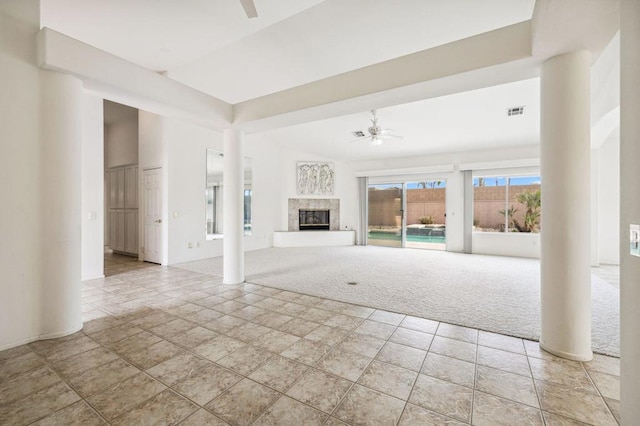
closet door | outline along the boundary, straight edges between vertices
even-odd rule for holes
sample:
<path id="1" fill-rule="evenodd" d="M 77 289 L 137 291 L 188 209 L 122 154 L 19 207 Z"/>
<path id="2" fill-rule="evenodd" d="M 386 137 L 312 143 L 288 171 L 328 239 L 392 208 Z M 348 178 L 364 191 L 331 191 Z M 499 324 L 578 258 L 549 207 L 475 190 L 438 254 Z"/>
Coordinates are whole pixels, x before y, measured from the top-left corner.
<path id="1" fill-rule="evenodd" d="M 138 254 L 138 240 L 137 236 L 138 234 L 137 230 L 138 226 L 138 210 L 125 210 L 125 227 L 126 231 L 124 249 L 125 252 L 129 253 Z"/>
<path id="2" fill-rule="evenodd" d="M 125 176 L 124 180 L 125 184 L 125 204 L 124 208 L 131 209 L 138 209 L 138 166 L 127 166 L 125 169 Z"/>
<path id="3" fill-rule="evenodd" d="M 109 232 L 109 239 L 108 243 L 109 247 L 113 250 L 117 250 L 116 245 L 117 247 L 118 229 L 117 211 L 111 209 L 108 214 Z"/>
<path id="4" fill-rule="evenodd" d="M 126 228 L 125 211 L 123 210 L 116 211 L 117 219 L 117 241 L 115 247 L 112 247 L 113 249 L 121 252 L 125 252 L 125 239 L 126 231 L 125 233 Z"/>
<path id="5" fill-rule="evenodd" d="M 118 182 L 118 175 L 116 170 L 107 170 L 108 176 L 108 208 L 111 209 L 117 208 Z"/>
<path id="6" fill-rule="evenodd" d="M 124 168 L 119 168 L 111 172 L 113 172 L 116 176 L 117 185 L 116 194 L 116 204 L 109 207 L 114 208 L 123 209 L 125 206 L 125 172 Z"/>

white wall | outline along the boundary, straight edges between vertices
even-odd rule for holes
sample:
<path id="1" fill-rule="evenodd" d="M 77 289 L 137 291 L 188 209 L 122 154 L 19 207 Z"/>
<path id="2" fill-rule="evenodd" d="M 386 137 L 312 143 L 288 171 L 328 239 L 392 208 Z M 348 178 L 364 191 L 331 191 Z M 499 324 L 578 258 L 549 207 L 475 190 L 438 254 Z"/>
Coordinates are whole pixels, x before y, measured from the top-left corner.
<path id="1" fill-rule="evenodd" d="M 99 97 L 86 94 L 83 98 L 83 122 L 81 200 L 82 240 L 82 280 L 88 280 L 104 276 L 104 231 L 105 226 L 104 205 L 104 154 L 103 143 L 104 139 L 103 130 L 103 100 Z"/>
<path id="2" fill-rule="evenodd" d="M 252 237 L 245 236 L 245 250 L 248 251 L 272 246 L 273 238 L 273 231 L 280 229 L 281 219 L 283 213 L 281 200 L 282 196 L 282 186 L 283 176 L 281 172 L 283 168 L 280 147 L 266 140 L 259 135 L 248 135 L 245 139 L 245 156 L 251 160 L 252 168 Z"/>
<path id="3" fill-rule="evenodd" d="M 115 122 L 111 124 L 105 125 L 105 168 L 110 168 L 125 165 L 138 164 L 138 148 L 139 126 L 137 117 L 132 119 Z"/>
<path id="4" fill-rule="evenodd" d="M 599 204 L 599 157 L 598 150 L 592 148 L 590 154 L 590 212 L 589 210 L 590 218 L 590 263 L 592 267 L 599 265 L 599 233 L 598 231 L 599 223 L 598 211 L 600 207 Z"/>
<path id="5" fill-rule="evenodd" d="M 58 73 L 41 71 L 35 66 L 36 48 L 36 34 L 39 29 L 39 0 L 3 0 L 0 4 L 0 136 L 3 152 L 0 158 L 0 197 L 3 206 L 0 216 L 0 272 L 0 350 L 39 339 L 59 337 L 77 331 L 82 327 L 81 308 L 81 219 L 82 86 L 78 78 Z"/>
<path id="6" fill-rule="evenodd" d="M 464 173 L 457 170 L 445 175 L 446 181 L 446 196 L 446 250 L 454 252 L 463 252 L 464 248 Z"/>
<path id="7" fill-rule="evenodd" d="M 168 214 L 168 264 L 177 263 L 220 255 L 223 240 L 206 241 L 205 232 L 206 148 L 213 148 L 221 150 L 222 138 L 220 132 L 172 119 L 165 119 L 165 136 L 167 140 L 168 166 L 168 198 L 167 202 Z M 189 248 L 189 242 L 193 247 Z"/>
<path id="8" fill-rule="evenodd" d="M 487 254 L 505 256 L 523 257 L 532 258 L 540 258 L 540 234 L 532 233 L 504 233 L 478 232 L 473 234 L 473 254 Z"/>
<path id="9" fill-rule="evenodd" d="M 39 133 L 39 70 L 35 66 L 35 35 L 39 28 L 39 16 L 38 1 L 4 0 L 0 3 L 0 91 L 0 138 L 2 142 L 2 154 L 0 158 L 0 197 L 3 207 L 0 215 L 0 270 L 2 274 L 0 281 L 0 350 L 27 342 L 39 333 L 40 280 L 40 246 L 47 243 L 40 240 L 40 218 L 43 207 L 40 203 L 39 165 L 47 159 L 40 158 Z"/>
<path id="10" fill-rule="evenodd" d="M 620 240 L 619 236 L 620 220 L 620 140 L 619 131 L 615 131 L 598 150 L 598 173 L 599 179 L 597 183 L 598 187 L 598 234 L 599 262 L 603 264 L 620 264 Z"/>
<path id="11" fill-rule="evenodd" d="M 166 151 L 167 189 L 166 207 L 167 265 L 223 255 L 223 239 L 206 240 L 205 226 L 206 148 L 222 151 L 222 133 L 183 121 L 156 116 L 156 124 L 141 119 L 140 126 L 148 135 L 141 139 L 141 162 L 151 163 L 150 159 L 154 154 L 156 163 L 162 162 L 164 158 L 158 158 L 157 152 L 152 152 L 153 140 L 161 140 Z M 245 236 L 245 251 L 271 247 L 274 232 L 280 218 L 281 182 L 280 152 L 278 148 L 258 135 L 247 135 L 245 142 L 245 156 L 251 160 L 252 174 L 252 235 Z M 150 127 L 161 129 L 154 134 L 147 133 Z M 158 125 L 157 120 L 161 120 L 162 124 Z"/>

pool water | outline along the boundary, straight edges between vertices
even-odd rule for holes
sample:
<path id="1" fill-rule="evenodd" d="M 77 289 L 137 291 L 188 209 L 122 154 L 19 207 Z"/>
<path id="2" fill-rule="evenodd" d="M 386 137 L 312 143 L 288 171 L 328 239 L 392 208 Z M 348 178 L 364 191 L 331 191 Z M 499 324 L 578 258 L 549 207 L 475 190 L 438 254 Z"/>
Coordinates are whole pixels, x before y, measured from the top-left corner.
<path id="1" fill-rule="evenodd" d="M 445 244 L 446 240 L 445 236 L 435 236 L 413 235 L 407 235 L 406 241 L 410 242 L 425 243 L 436 243 Z M 401 238 L 399 234 L 394 233 L 390 232 L 384 232 L 368 231 L 368 239 L 388 240 L 393 241 L 400 241 Z"/>

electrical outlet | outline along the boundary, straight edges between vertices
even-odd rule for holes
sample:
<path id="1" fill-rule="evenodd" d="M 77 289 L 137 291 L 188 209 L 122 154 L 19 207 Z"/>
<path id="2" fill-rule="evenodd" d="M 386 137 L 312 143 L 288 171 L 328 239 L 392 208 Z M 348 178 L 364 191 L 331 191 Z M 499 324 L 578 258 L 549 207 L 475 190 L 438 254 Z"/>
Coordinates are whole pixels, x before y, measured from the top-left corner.
<path id="1" fill-rule="evenodd" d="M 200 246 L 200 242 L 198 242 L 200 241 L 196 242 L 196 247 L 199 248 Z"/>
<path id="2" fill-rule="evenodd" d="M 193 243 L 191 242 L 188 243 L 188 248 L 191 249 L 193 248 Z"/>

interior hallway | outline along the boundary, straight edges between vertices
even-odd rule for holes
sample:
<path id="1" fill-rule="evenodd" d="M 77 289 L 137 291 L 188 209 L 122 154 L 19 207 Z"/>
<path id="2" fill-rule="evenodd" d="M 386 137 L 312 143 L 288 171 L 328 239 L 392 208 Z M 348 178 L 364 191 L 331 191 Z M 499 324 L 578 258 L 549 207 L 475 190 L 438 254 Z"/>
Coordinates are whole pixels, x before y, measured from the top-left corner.
<path id="1" fill-rule="evenodd" d="M 141 263 L 115 257 L 109 260 L 109 277 L 83 283 L 83 311 L 85 323 L 82 331 L 60 339 L 41 341 L 0 352 L 0 424 L 119 424 L 162 423 L 189 425 L 273 425 L 440 424 L 576 424 L 615 425 L 619 415 L 619 359 L 597 355 L 588 364 L 563 360 L 541 351 L 535 342 L 252 284 L 222 285 L 220 279 L 190 271 Z"/>

